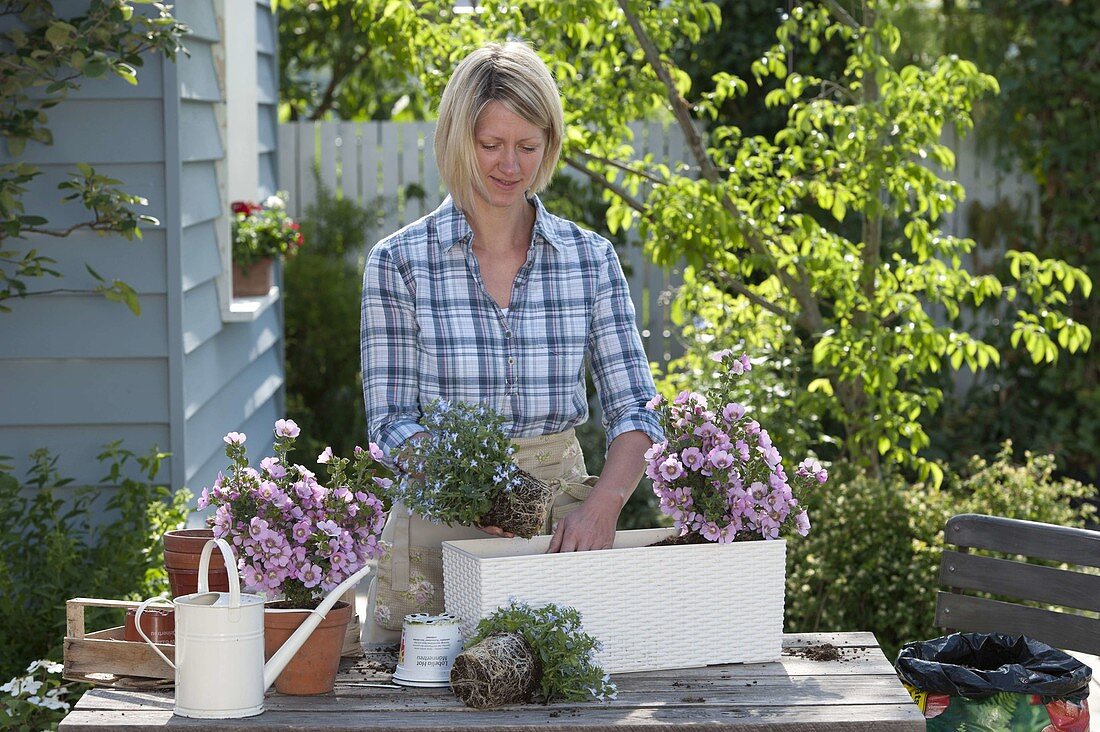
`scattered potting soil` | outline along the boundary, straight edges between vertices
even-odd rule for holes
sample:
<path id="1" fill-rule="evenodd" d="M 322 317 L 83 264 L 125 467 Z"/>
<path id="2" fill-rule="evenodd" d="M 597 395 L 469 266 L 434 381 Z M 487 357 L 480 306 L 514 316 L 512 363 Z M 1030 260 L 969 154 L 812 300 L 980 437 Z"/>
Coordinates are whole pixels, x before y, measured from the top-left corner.
<path id="1" fill-rule="evenodd" d="M 842 653 L 843 649 L 837 647 L 829 643 L 823 643 L 802 647 L 786 648 L 783 652 L 787 655 L 792 655 L 802 657 L 812 661 L 828 662 L 842 660 Z"/>

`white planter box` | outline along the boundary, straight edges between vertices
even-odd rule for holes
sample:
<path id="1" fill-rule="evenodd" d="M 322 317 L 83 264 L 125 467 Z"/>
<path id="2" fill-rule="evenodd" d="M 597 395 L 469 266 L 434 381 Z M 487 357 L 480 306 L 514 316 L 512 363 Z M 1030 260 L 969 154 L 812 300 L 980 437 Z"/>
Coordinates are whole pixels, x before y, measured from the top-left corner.
<path id="1" fill-rule="evenodd" d="M 461 618 L 463 636 L 470 637 L 478 620 L 514 598 L 535 605 L 554 602 L 575 607 L 582 615 L 585 630 L 604 644 L 598 661 L 608 673 L 695 667 L 723 663 L 777 661 L 781 652 L 784 600 L 785 540 L 648 547 L 675 532 L 670 529 L 618 531 L 613 550 L 546 554 L 550 536 L 521 539 L 481 539 L 443 542 L 445 610 Z"/>

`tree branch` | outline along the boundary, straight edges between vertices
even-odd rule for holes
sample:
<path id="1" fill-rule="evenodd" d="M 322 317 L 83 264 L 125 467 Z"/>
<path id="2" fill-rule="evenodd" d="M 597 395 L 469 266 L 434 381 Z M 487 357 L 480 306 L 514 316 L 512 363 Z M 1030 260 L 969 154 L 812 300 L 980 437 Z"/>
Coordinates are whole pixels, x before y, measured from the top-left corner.
<path id="1" fill-rule="evenodd" d="M 678 92 L 656 46 L 649 37 L 636 15 L 631 12 L 628 6 L 628 0 L 617 0 L 649 64 L 664 86 L 675 117 L 699 166 L 703 177 L 710 182 L 718 182 L 720 175 L 703 146 L 702 137 L 696 127 L 689 111 L 691 106 Z"/>
<path id="2" fill-rule="evenodd" d="M 843 24 L 855 29 L 861 29 L 863 26 L 857 21 L 835 0 L 821 0 L 831 15 Z"/>
<path id="3" fill-rule="evenodd" d="M 30 227 L 22 229 L 23 232 L 32 233 L 61 238 L 67 237 L 75 231 L 81 229 L 86 229 L 94 231 L 114 231 L 115 229 L 109 224 L 98 221 L 75 224 L 67 229 L 61 230 L 57 230 L 43 229 L 35 227 Z"/>
<path id="4" fill-rule="evenodd" d="M 664 86 L 675 116 L 704 179 L 715 184 L 719 183 L 721 176 L 703 146 L 702 139 L 689 112 L 690 106 L 678 92 L 657 48 L 628 6 L 628 0 L 617 0 L 648 62 Z M 802 310 L 795 320 L 810 332 L 821 332 L 825 327 L 819 304 L 805 282 L 805 276 L 799 267 L 801 279 L 795 279 L 778 267 L 773 256 L 756 231 L 745 227 L 742 233 L 751 249 L 769 262 L 772 269 L 791 293 Z M 735 219 L 744 223 L 741 212 L 728 194 L 722 195 L 722 208 Z"/>
<path id="5" fill-rule="evenodd" d="M 708 267 L 706 271 L 730 290 L 744 297 L 753 303 L 771 312 L 792 322 L 797 321 L 797 316 L 778 305 L 752 291 L 742 282 L 734 278 L 726 271 Z"/>
<path id="6" fill-rule="evenodd" d="M 567 165 L 587 176 L 588 178 L 610 190 L 617 196 L 623 200 L 626 204 L 643 216 L 649 218 L 648 209 L 623 188 L 607 180 L 603 177 L 590 170 L 580 162 L 568 156 L 563 156 L 562 159 Z"/>
<path id="7" fill-rule="evenodd" d="M 661 179 L 647 172 L 634 169 L 627 165 L 614 160 L 594 155 L 590 153 L 581 151 L 585 158 L 617 168 L 630 174 L 638 176 L 656 185 L 667 185 L 667 181 Z"/>

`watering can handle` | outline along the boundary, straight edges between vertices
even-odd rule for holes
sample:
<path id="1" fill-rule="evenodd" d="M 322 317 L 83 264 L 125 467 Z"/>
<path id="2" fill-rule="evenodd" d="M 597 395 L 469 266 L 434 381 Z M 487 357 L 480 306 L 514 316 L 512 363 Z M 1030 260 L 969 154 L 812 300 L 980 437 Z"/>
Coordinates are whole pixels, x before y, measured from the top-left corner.
<path id="1" fill-rule="evenodd" d="M 219 548 L 223 556 L 228 576 L 230 591 L 230 600 L 228 608 L 236 609 L 240 608 L 240 586 L 236 560 L 230 545 L 222 538 L 209 539 L 201 552 L 198 574 L 197 592 L 203 593 L 208 591 L 208 574 L 211 555 L 215 544 Z"/>
<path id="2" fill-rule="evenodd" d="M 171 668 L 176 669 L 175 665 L 157 646 L 146 634 L 142 627 L 141 618 L 143 613 L 151 603 L 165 600 L 164 596 L 157 596 L 145 600 L 136 608 L 134 620 L 135 628 L 143 640 L 150 645 L 153 649 Z"/>

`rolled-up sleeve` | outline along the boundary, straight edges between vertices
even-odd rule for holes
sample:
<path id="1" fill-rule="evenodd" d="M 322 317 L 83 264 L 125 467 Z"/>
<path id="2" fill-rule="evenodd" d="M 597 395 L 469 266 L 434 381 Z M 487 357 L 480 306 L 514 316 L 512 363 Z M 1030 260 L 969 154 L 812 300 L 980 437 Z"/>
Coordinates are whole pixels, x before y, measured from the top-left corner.
<path id="1" fill-rule="evenodd" d="M 589 360 L 603 415 L 603 425 L 607 439 L 607 447 L 620 434 L 635 430 L 643 431 L 655 442 L 663 441 L 664 437 L 657 415 L 644 406 L 656 393 L 649 364 L 636 326 L 635 313 L 627 282 L 614 249 L 608 241 L 601 240 L 606 252 L 598 283 L 588 343 Z"/>
<path id="2" fill-rule="evenodd" d="M 361 359 L 364 398 L 369 438 L 390 455 L 410 437 L 424 429 L 418 422 L 421 416 L 417 380 L 417 340 L 418 328 L 415 315 L 415 297 L 394 259 L 390 246 L 384 241 L 375 247 L 368 256 L 365 268 L 361 312 Z"/>

